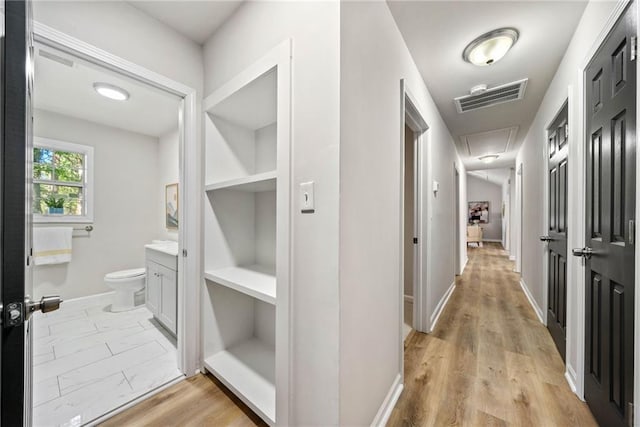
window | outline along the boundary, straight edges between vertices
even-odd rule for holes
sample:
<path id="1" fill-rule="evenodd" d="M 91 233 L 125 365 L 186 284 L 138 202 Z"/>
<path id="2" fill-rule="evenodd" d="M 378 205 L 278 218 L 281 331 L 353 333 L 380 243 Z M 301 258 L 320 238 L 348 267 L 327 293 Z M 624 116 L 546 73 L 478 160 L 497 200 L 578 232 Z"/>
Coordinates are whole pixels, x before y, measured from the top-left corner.
<path id="1" fill-rule="evenodd" d="M 33 158 L 33 213 L 35 222 L 93 222 L 93 147 L 49 139 L 35 137 L 34 141 Z"/>

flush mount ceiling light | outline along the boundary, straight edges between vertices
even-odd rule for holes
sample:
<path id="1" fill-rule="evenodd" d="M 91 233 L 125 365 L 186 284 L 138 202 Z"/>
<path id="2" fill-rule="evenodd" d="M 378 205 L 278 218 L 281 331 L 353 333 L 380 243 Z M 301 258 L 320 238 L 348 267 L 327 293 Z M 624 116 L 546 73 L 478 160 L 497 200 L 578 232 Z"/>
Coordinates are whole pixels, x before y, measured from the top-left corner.
<path id="1" fill-rule="evenodd" d="M 514 28 L 500 28 L 484 34 L 480 36 L 467 45 L 463 52 L 463 59 L 466 61 L 478 66 L 485 66 L 493 64 L 501 59 L 508 52 L 518 39 L 519 35 L 518 31 Z"/>
<path id="2" fill-rule="evenodd" d="M 484 163 L 491 163 L 496 160 L 499 156 L 498 154 L 486 154 L 488 155 L 484 155 L 477 158 Z"/>
<path id="3" fill-rule="evenodd" d="M 129 93 L 125 90 L 117 86 L 107 83 L 97 82 L 93 84 L 94 90 L 99 94 L 103 96 L 113 100 L 124 101 L 130 97 Z"/>

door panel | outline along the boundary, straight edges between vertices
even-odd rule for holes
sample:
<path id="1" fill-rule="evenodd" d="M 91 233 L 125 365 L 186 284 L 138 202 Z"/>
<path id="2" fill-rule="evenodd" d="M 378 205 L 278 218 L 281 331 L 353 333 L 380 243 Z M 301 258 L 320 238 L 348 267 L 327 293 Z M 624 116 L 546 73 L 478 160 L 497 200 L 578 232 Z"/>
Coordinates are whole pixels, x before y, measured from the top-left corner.
<path id="1" fill-rule="evenodd" d="M 566 339 L 566 284 L 567 228 L 567 168 L 568 146 L 567 142 L 568 134 L 568 104 L 566 102 L 547 130 L 550 140 L 550 155 L 548 163 L 549 177 L 549 214 L 548 247 L 549 260 L 548 293 L 547 327 L 561 356 L 565 359 Z"/>
<path id="2" fill-rule="evenodd" d="M 629 222 L 635 218 L 635 168 L 636 62 L 630 60 L 631 38 L 636 36 L 636 4 L 632 3 L 607 37 L 585 71 L 587 112 L 586 117 L 587 152 L 586 167 L 586 246 L 593 250 L 593 256 L 584 260 L 588 289 L 586 293 L 585 345 L 585 398 L 599 424 L 613 427 L 627 425 L 629 421 L 629 403 L 633 402 L 633 363 L 634 259 L 635 249 L 630 234 Z"/>
<path id="3" fill-rule="evenodd" d="M 29 150 L 30 107 L 28 94 L 31 86 L 28 82 L 32 74 L 27 72 L 30 20 L 29 5 L 26 1 L 4 1 L 4 31 L 1 53 L 2 79 L 1 83 L 2 109 L 0 116 L 0 193 L 0 228 L 2 232 L 0 239 L 0 283 L 3 311 L 0 344 L 0 425 L 17 426 L 30 422 L 30 365 L 28 345 L 30 341 L 28 322 L 23 324 L 24 312 L 25 288 L 28 268 L 27 262 L 30 248 L 27 226 L 30 222 L 26 190 L 29 184 L 27 178 L 27 154 Z"/>

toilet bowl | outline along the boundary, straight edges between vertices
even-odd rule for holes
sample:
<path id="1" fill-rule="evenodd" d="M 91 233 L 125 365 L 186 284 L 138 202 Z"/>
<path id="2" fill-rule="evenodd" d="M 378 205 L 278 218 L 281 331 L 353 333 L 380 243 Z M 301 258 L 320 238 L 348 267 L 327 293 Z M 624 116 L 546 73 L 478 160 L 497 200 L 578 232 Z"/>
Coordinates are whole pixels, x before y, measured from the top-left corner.
<path id="1" fill-rule="evenodd" d="M 130 310 L 135 308 L 135 293 L 145 288 L 145 284 L 146 272 L 145 268 L 132 269 L 113 272 L 106 274 L 104 278 L 105 284 L 115 291 L 114 299 L 111 308 L 111 312 L 120 312 Z"/>

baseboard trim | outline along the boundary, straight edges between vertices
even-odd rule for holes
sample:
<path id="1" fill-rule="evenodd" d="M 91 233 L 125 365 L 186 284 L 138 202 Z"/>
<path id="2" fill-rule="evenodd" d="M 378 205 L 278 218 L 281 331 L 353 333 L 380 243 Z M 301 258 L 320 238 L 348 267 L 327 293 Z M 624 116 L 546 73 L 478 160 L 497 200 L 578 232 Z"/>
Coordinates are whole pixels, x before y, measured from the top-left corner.
<path id="1" fill-rule="evenodd" d="M 438 320 L 455 289 L 455 280 L 450 286 L 443 297 L 438 303 L 435 310 L 430 319 L 430 325 L 429 332 L 432 332 L 434 330 Z"/>
<path id="2" fill-rule="evenodd" d="M 106 296 L 110 294 L 115 294 L 115 291 L 106 291 L 108 292 L 103 292 L 101 293 L 83 296 L 69 299 L 64 301 L 63 303 L 64 305 L 64 302 L 70 303 L 71 302 L 75 302 L 89 299 L 93 298 Z"/>
<path id="3" fill-rule="evenodd" d="M 540 322 L 544 324 L 543 312 L 542 311 L 535 301 L 526 284 L 522 278 L 520 280 L 520 285 L 528 300 L 533 309 L 537 316 Z"/>
<path id="4" fill-rule="evenodd" d="M 466 267 L 468 263 L 468 257 L 465 257 L 465 259 L 462 265 L 461 269 L 457 274 L 457 275 L 461 275 L 463 274 Z"/>
<path id="5" fill-rule="evenodd" d="M 389 391 L 370 426 L 380 427 L 384 427 L 387 423 L 394 408 L 403 390 L 402 378 L 400 374 L 398 374 L 393 382 Z"/>
<path id="6" fill-rule="evenodd" d="M 404 295 L 404 301 L 406 302 L 413 303 L 414 301 L 414 297 L 410 295 Z"/>
<path id="7" fill-rule="evenodd" d="M 481 241 L 486 242 L 491 242 L 502 243 L 502 240 L 500 239 L 484 239 Z"/>
<path id="8" fill-rule="evenodd" d="M 514 261 L 516 261 L 516 256 L 514 255 L 510 255 L 509 258 L 509 260 Z"/>
<path id="9" fill-rule="evenodd" d="M 571 389 L 573 393 L 577 395 L 577 387 L 574 379 L 570 373 L 568 367 L 567 370 L 565 372 L 564 376 Z"/>

